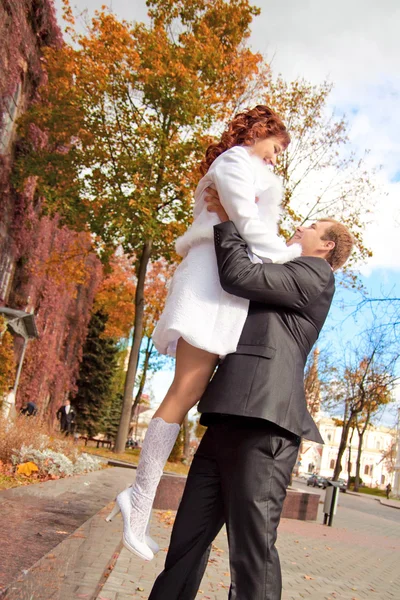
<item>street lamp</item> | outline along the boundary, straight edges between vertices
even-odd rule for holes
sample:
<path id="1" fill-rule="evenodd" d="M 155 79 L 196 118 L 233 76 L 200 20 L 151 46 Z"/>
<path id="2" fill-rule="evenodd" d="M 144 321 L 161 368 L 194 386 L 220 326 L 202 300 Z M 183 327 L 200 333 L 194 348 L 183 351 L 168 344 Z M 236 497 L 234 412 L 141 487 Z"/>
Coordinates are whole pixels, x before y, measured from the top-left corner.
<path id="1" fill-rule="evenodd" d="M 18 366 L 15 380 L 13 388 L 4 399 L 2 406 L 2 413 L 5 418 L 9 417 L 15 407 L 15 400 L 23 364 L 28 343 L 31 339 L 35 339 L 39 337 L 35 321 L 34 314 L 5 307 L 0 307 L 0 314 L 4 315 L 8 326 L 16 335 L 20 335 L 24 340 L 24 344 Z"/>

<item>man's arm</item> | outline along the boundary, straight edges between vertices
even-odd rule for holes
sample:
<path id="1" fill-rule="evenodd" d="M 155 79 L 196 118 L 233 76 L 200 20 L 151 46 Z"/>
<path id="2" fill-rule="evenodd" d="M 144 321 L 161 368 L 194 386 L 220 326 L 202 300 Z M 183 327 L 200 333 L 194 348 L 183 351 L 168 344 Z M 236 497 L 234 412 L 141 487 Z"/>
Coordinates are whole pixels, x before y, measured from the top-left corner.
<path id="1" fill-rule="evenodd" d="M 332 279 L 333 275 L 330 267 L 325 260 L 313 257 L 302 257 L 284 264 L 253 264 L 249 257 L 246 244 L 239 234 L 233 222 L 229 221 L 214 226 L 214 239 L 220 280 L 222 288 L 228 293 L 255 301 L 295 309 L 301 309 L 312 303 L 321 293 Z"/>

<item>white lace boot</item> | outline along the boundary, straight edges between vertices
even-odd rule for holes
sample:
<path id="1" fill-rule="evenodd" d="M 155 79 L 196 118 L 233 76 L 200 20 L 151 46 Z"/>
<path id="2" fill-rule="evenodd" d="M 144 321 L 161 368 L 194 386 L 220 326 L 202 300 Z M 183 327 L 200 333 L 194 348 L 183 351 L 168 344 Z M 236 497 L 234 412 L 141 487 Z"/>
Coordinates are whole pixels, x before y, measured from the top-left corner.
<path id="1" fill-rule="evenodd" d="M 168 423 L 158 417 L 151 420 L 143 444 L 137 469 L 135 481 L 131 489 L 131 502 L 130 521 L 131 527 L 128 544 L 124 542 L 125 546 L 133 552 L 143 557 L 143 545 L 155 495 L 166 462 L 171 452 L 180 430 L 180 425 L 176 423 Z"/>

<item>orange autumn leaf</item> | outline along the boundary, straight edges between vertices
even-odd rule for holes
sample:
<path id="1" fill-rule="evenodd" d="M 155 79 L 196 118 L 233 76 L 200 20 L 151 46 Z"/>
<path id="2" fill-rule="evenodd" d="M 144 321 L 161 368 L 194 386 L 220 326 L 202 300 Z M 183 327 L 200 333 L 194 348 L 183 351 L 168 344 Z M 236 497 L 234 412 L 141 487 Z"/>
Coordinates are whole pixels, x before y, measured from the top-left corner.
<path id="1" fill-rule="evenodd" d="M 22 463 L 17 467 L 17 474 L 20 475 L 24 475 L 29 476 L 34 472 L 38 472 L 39 470 L 38 466 L 34 463 L 29 461 L 30 462 Z"/>

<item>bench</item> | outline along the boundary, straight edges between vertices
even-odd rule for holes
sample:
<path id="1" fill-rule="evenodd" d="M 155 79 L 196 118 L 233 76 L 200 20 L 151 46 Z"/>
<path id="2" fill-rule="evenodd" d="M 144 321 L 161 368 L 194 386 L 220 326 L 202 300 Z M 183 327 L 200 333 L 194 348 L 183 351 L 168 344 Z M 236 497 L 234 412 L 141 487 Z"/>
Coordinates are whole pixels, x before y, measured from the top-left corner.
<path id="1" fill-rule="evenodd" d="M 113 441 L 111 440 L 101 439 L 92 437 L 82 436 L 81 435 L 80 439 L 85 441 L 85 446 L 87 446 L 88 442 L 91 441 L 96 442 L 96 447 L 99 448 L 101 444 L 101 447 L 106 447 L 111 449 L 113 446 Z"/>

